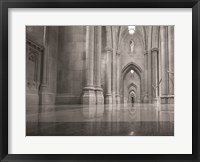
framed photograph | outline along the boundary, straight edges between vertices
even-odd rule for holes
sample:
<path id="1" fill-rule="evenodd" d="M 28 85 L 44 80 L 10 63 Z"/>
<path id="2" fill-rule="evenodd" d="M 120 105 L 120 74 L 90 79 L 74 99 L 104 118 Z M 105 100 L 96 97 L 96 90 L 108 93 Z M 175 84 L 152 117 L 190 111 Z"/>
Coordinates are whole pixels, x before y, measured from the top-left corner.
<path id="1" fill-rule="evenodd" d="M 198 64 L 199 60 L 199 14 L 200 4 L 198 0 L 173 0 L 169 2 L 165 0 L 159 1 L 154 0 L 132 1 L 115 0 L 111 1 L 93 1 L 43 0 L 0 0 L 1 28 L 1 59 L 1 85 L 0 105 L 1 113 L 0 158 L 2 162 L 15 161 L 134 161 L 194 161 L 200 161 L 199 142 L 199 109 L 198 104 L 199 68 Z"/>

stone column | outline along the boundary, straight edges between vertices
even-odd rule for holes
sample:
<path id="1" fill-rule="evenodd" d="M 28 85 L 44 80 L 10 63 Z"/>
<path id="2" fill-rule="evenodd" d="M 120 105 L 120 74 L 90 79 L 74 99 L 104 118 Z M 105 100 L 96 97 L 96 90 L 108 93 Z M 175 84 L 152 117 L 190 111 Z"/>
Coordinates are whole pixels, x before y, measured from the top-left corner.
<path id="1" fill-rule="evenodd" d="M 167 45 L 167 35 L 166 26 L 161 26 L 160 29 L 160 41 L 161 45 L 160 43 L 161 60 L 161 74 L 162 78 L 161 87 L 161 103 L 167 103 L 167 98 L 168 92 L 167 93 L 168 86 L 167 88 L 168 79 L 167 74 L 168 76 L 167 67 L 167 47 L 166 49 Z"/>
<path id="2" fill-rule="evenodd" d="M 104 104 L 103 88 L 102 90 L 101 85 L 101 55 L 102 51 L 101 50 L 102 44 L 101 40 L 102 42 L 102 27 L 100 26 L 95 27 L 96 29 L 96 52 L 95 50 L 96 54 L 96 66 L 95 64 L 96 68 L 96 88 L 95 86 L 96 94 L 96 103 L 99 104 Z"/>
<path id="3" fill-rule="evenodd" d="M 39 91 L 39 104 L 46 104 L 47 96 L 46 97 L 47 83 L 47 64 L 48 48 L 48 27 L 44 26 L 43 39 L 43 43 L 44 49 L 42 57 L 42 69 L 41 73 L 42 73 L 41 79 L 41 83 Z"/>
<path id="4" fill-rule="evenodd" d="M 174 95 L 174 37 L 173 39 L 174 35 L 174 27 L 172 26 L 168 26 L 168 45 L 169 61 L 169 95 Z"/>
<path id="5" fill-rule="evenodd" d="M 159 47 L 158 51 L 159 49 L 158 56 L 158 80 L 162 82 L 162 73 L 161 58 L 161 42 L 159 41 L 159 46 L 157 47 Z M 158 95 L 159 101 L 161 98 L 160 99 L 161 96 L 161 84 L 160 82 L 158 89 Z M 160 40 L 160 34 L 159 36 L 159 40 Z M 159 30 L 160 32 L 160 27 Z"/>
<path id="6" fill-rule="evenodd" d="M 143 102 L 146 103 L 148 102 L 148 53 L 146 50 L 144 53 L 144 63 L 145 61 L 144 66 L 144 79 L 145 77 L 144 82 L 144 89 Z"/>
<path id="7" fill-rule="evenodd" d="M 159 84 L 158 86 L 159 83 L 158 78 L 158 48 L 154 48 L 150 51 L 152 51 L 152 87 L 153 91 L 152 96 L 153 97 L 152 100 L 153 103 L 159 103 L 157 102 L 158 100 L 158 92 L 159 86 L 158 88 Z"/>
<path id="8" fill-rule="evenodd" d="M 117 77 L 116 90 L 117 88 L 116 93 L 116 103 L 119 104 L 120 104 L 120 66 L 121 68 L 120 63 L 120 52 L 118 51 L 116 52 L 117 56 L 116 54 L 117 66 Z"/>
<path id="9" fill-rule="evenodd" d="M 111 27 L 107 26 L 106 29 L 106 42 L 107 40 L 106 44 L 107 48 L 106 49 L 106 94 L 105 98 L 106 96 L 105 100 L 106 104 L 111 105 L 112 103 L 111 85 L 111 57 L 112 59 L 111 55 L 112 57 L 111 41 Z"/>
<path id="10" fill-rule="evenodd" d="M 116 91 L 116 35 L 115 26 L 112 26 L 112 38 L 113 46 L 112 61 L 112 96 L 113 104 L 116 104 L 116 93 L 115 95 Z"/>
<path id="11" fill-rule="evenodd" d="M 96 99 L 95 90 L 93 82 L 94 64 L 94 26 L 87 26 L 86 29 L 86 53 L 85 70 L 86 77 L 85 80 L 85 87 L 83 89 L 82 103 L 87 105 L 91 105 L 96 104 Z"/>
<path id="12" fill-rule="evenodd" d="M 152 61 L 151 63 L 152 59 L 151 51 L 152 37 L 151 35 L 152 31 L 152 26 L 149 26 L 148 37 L 148 100 L 150 104 L 152 101 Z"/>
<path id="13" fill-rule="evenodd" d="M 112 100 L 111 87 L 111 61 L 112 51 L 111 49 L 107 49 L 106 56 L 106 104 L 112 104 Z"/>
<path id="14" fill-rule="evenodd" d="M 168 95 L 169 99 L 168 97 L 168 103 L 174 103 L 174 26 L 168 26 L 168 52 L 169 62 L 168 77 L 169 81 L 168 79 L 169 85 L 168 93 L 169 97 Z"/>

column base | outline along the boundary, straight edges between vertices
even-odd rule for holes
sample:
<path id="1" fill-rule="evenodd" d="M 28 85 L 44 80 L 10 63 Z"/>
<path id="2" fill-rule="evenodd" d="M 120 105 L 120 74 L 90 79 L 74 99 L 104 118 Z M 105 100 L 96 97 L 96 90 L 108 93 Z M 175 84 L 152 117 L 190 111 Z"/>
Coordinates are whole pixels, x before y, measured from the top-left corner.
<path id="1" fill-rule="evenodd" d="M 165 95 L 167 96 L 162 96 L 160 97 L 161 103 L 162 104 L 173 104 L 174 102 L 174 95 Z"/>
<path id="2" fill-rule="evenodd" d="M 148 94 L 145 94 L 143 98 L 143 103 L 148 103 L 149 101 Z"/>
<path id="3" fill-rule="evenodd" d="M 86 87 L 83 89 L 82 104 L 85 105 L 96 105 L 96 97 L 95 93 L 94 89 L 95 91 L 94 87 Z"/>
<path id="4" fill-rule="evenodd" d="M 112 104 L 112 95 L 110 94 L 106 94 L 105 101 L 106 104 Z"/>
<path id="5" fill-rule="evenodd" d="M 106 94 L 105 99 L 106 106 L 105 107 L 106 110 L 112 110 L 112 95 L 110 94 Z"/>
<path id="6" fill-rule="evenodd" d="M 39 103 L 40 105 L 44 105 L 51 104 L 51 105 L 55 104 L 55 94 L 45 93 L 47 92 L 41 92 L 43 93 L 39 93 Z"/>
<path id="7" fill-rule="evenodd" d="M 153 100 L 153 99 L 150 95 L 148 98 L 148 103 L 150 103 L 151 104 Z"/>
<path id="8" fill-rule="evenodd" d="M 46 84 L 42 84 L 40 87 L 39 94 L 39 105 L 44 105 L 48 103 L 48 98 L 46 93 L 47 85 Z"/>
<path id="9" fill-rule="evenodd" d="M 174 95 L 169 95 L 168 98 L 168 104 L 174 104 Z"/>
<path id="10" fill-rule="evenodd" d="M 159 105 L 160 103 L 160 99 L 158 98 L 153 98 L 152 101 L 153 104 Z"/>
<path id="11" fill-rule="evenodd" d="M 120 104 L 120 95 L 118 93 L 116 96 L 116 104 Z"/>
<path id="12" fill-rule="evenodd" d="M 114 92 L 112 95 L 112 103 L 113 105 L 116 104 L 116 96 Z"/>
<path id="13" fill-rule="evenodd" d="M 115 106 L 116 110 L 120 110 L 121 104 L 120 106 L 121 101 L 120 96 L 118 93 L 116 96 L 116 105 Z"/>
<path id="14" fill-rule="evenodd" d="M 99 105 L 103 105 L 104 103 L 103 89 L 101 88 L 97 88 L 95 89 L 96 95 L 96 104 Z"/>
<path id="15" fill-rule="evenodd" d="M 104 111 L 104 102 L 103 89 L 101 88 L 97 88 L 95 89 L 96 95 L 96 105 L 97 103 L 96 110 L 96 117 L 101 117 L 103 115 Z"/>
<path id="16" fill-rule="evenodd" d="M 161 104 L 167 104 L 168 102 L 168 100 L 166 96 L 161 96 L 163 97 L 160 97 Z"/>

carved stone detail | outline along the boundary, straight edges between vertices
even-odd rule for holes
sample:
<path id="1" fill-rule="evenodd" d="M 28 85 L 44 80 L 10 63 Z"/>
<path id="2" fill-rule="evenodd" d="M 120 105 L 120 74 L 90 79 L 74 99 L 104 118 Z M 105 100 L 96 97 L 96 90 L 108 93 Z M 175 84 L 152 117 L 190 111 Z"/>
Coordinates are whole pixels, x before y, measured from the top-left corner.
<path id="1" fill-rule="evenodd" d="M 37 56 L 38 54 L 32 50 L 30 49 L 29 48 L 28 59 L 29 60 L 33 62 L 36 62 L 37 60 Z"/>
<path id="2" fill-rule="evenodd" d="M 36 82 L 34 81 L 27 81 L 27 87 L 30 88 L 37 88 Z"/>
<path id="3" fill-rule="evenodd" d="M 26 41 L 26 58 L 27 56 L 26 63 L 27 68 L 26 79 L 28 91 L 29 90 L 39 89 L 40 80 L 41 70 L 41 59 L 44 49 L 43 47 L 32 41 L 28 39 Z"/>
<path id="4" fill-rule="evenodd" d="M 37 51 L 43 52 L 44 48 L 44 47 L 41 46 L 31 40 L 27 38 L 26 39 L 26 45 L 27 45 L 31 47 Z"/>

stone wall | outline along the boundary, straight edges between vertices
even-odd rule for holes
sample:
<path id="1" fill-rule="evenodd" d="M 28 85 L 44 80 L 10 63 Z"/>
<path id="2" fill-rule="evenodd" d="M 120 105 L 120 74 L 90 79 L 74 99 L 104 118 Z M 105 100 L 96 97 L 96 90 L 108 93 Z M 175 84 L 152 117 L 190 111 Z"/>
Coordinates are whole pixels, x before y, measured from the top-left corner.
<path id="1" fill-rule="evenodd" d="M 29 25 L 26 29 L 26 84 L 27 82 L 26 89 L 26 99 L 27 105 L 40 104 L 55 104 L 56 85 L 57 77 L 57 60 L 58 38 L 58 27 L 30 26 Z"/>
<path id="2" fill-rule="evenodd" d="M 84 65 L 86 45 L 85 38 L 86 33 L 85 28 L 84 26 L 71 26 L 67 27 L 60 27 L 59 30 L 59 46 L 58 59 L 57 80 L 57 89 L 56 104 L 80 104 L 81 102 L 81 98 L 84 81 Z"/>

